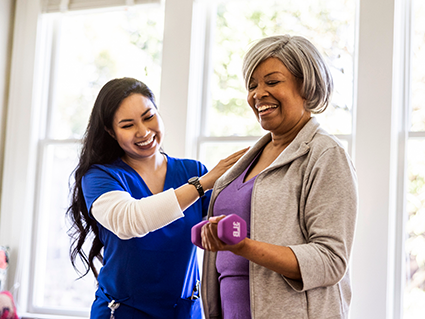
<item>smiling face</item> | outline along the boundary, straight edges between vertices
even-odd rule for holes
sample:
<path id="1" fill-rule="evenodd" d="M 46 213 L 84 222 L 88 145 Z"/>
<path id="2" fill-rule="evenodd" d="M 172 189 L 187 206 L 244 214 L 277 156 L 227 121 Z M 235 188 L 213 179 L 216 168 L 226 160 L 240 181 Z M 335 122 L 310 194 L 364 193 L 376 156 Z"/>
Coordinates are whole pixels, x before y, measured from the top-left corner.
<path id="1" fill-rule="evenodd" d="M 161 118 L 158 113 L 156 108 L 150 99 L 140 94 L 136 93 L 124 99 L 114 115 L 113 126 L 113 132 L 109 132 L 116 140 L 125 153 L 124 157 L 133 160 L 138 160 L 158 155 L 163 136 L 163 123 Z"/>
<path id="2" fill-rule="evenodd" d="M 253 73 L 249 83 L 247 100 L 254 112 L 262 128 L 269 131 L 275 135 L 281 135 L 301 129 L 304 124 L 311 116 L 310 112 L 306 111 L 304 107 L 304 100 L 300 94 L 300 91 L 302 83 L 290 73 L 283 63 L 278 58 L 272 57 L 265 60 L 258 65 Z"/>

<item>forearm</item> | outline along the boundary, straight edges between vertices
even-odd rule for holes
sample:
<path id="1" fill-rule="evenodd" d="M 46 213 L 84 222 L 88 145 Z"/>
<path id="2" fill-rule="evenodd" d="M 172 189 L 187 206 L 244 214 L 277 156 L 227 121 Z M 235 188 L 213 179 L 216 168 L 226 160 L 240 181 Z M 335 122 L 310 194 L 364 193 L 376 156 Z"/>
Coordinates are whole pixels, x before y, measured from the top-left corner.
<path id="1" fill-rule="evenodd" d="M 129 193 L 122 191 L 114 191 L 106 193 L 99 197 L 93 204 L 91 210 L 93 216 L 99 223 L 122 239 L 129 239 L 135 237 L 141 237 L 150 232 L 165 226 L 174 221 L 184 216 L 179 206 L 174 190 L 170 189 L 159 194 L 143 198 L 139 200 L 132 198 Z"/>
<path id="2" fill-rule="evenodd" d="M 237 255 L 241 256 L 257 264 L 267 268 L 293 280 L 301 280 L 301 274 L 299 265 L 296 257 L 293 251 L 288 247 L 271 244 L 246 238 L 237 244 L 233 245 L 227 245 L 217 237 L 217 223 L 226 216 L 223 215 L 221 216 L 210 218 L 208 223 L 203 226 L 201 230 L 202 244 L 205 249 L 213 252 L 227 250 L 232 252 Z"/>
<path id="3" fill-rule="evenodd" d="M 246 238 L 238 244 L 231 246 L 227 246 L 230 251 L 255 263 L 278 273 L 288 278 L 296 280 L 301 280 L 301 275 L 297 259 L 294 253 L 290 248 L 257 241 L 247 238 Z"/>

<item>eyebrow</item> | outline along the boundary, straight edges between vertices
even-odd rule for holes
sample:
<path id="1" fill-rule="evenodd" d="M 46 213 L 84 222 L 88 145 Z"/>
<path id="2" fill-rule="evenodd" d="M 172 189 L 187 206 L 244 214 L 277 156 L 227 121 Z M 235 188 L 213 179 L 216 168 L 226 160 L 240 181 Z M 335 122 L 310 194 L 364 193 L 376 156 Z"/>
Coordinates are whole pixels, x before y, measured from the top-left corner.
<path id="1" fill-rule="evenodd" d="M 277 74 L 281 74 L 284 75 L 282 73 L 278 71 L 273 71 L 275 72 L 271 72 L 265 75 L 264 77 L 267 77 L 274 74 L 279 73 Z"/>
<path id="2" fill-rule="evenodd" d="M 271 72 L 263 76 L 265 77 L 262 78 L 265 78 L 274 74 L 282 74 L 280 75 L 285 76 L 284 74 L 278 71 L 275 71 Z M 250 81 L 248 82 L 251 83 L 254 81 L 254 77 L 251 77 Z"/>
<path id="3" fill-rule="evenodd" d="M 127 122 L 130 122 L 134 120 L 132 119 L 124 119 L 120 121 L 117 123 L 119 124 Z M 148 112 L 152 110 L 152 108 L 148 108 L 141 116 L 142 117 L 148 113 Z"/>

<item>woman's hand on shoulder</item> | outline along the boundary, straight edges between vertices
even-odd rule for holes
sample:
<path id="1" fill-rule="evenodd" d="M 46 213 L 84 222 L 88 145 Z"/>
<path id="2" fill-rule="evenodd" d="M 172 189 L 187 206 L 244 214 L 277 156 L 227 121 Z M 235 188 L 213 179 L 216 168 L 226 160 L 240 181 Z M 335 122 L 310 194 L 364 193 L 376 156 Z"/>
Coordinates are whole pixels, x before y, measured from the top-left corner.
<path id="1" fill-rule="evenodd" d="M 205 190 L 212 189 L 216 180 L 220 177 L 240 159 L 247 151 L 250 147 L 247 147 L 232 154 L 224 159 L 220 160 L 218 164 L 212 169 L 207 173 L 200 178 L 200 181 L 204 189 Z"/>

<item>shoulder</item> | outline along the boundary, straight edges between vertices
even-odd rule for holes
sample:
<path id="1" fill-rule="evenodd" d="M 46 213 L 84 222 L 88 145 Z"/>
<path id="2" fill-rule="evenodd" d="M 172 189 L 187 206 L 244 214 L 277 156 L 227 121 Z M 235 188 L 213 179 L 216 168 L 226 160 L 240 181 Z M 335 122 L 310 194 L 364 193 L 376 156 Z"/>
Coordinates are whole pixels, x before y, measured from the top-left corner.
<path id="1" fill-rule="evenodd" d="M 166 154 L 169 167 L 173 169 L 173 170 L 186 172 L 192 174 L 196 174 L 200 176 L 206 173 L 207 169 L 204 164 L 203 164 L 199 161 L 194 159 L 182 158 L 178 158 L 167 156 Z"/>
<path id="2" fill-rule="evenodd" d="M 350 169 L 354 169 L 354 166 L 352 162 L 351 158 L 346 149 L 346 148 L 338 138 L 333 135 L 329 133 L 318 125 L 317 125 L 314 131 L 312 131 L 311 138 L 306 141 L 306 144 L 309 149 L 307 157 L 307 162 L 311 165 L 315 166 L 319 165 L 323 166 L 337 166 L 342 165 L 346 167 L 350 167 Z"/>
<path id="3" fill-rule="evenodd" d="M 99 185 L 103 183 L 118 183 L 123 185 L 127 185 L 131 181 L 139 179 L 138 174 L 131 167 L 126 164 L 120 159 L 119 159 L 109 164 L 93 164 L 86 173 L 83 177 L 83 186 L 94 185 Z"/>
<path id="4" fill-rule="evenodd" d="M 328 149 L 334 149 L 332 148 L 344 150 L 346 149 L 344 147 L 340 140 L 337 139 L 334 135 L 330 134 L 323 129 L 322 128 L 318 128 L 318 129 L 309 143 L 310 148 L 325 151 Z"/>
<path id="5" fill-rule="evenodd" d="M 351 158 L 343 144 L 334 136 L 321 129 L 319 129 L 309 144 L 310 151 L 308 157 L 308 165 L 310 169 L 316 171 L 316 169 L 325 171 L 336 176 L 340 176 L 348 172 L 350 176 L 356 176 L 356 170 Z"/>
<path id="6" fill-rule="evenodd" d="M 324 129 L 315 121 L 315 126 L 310 131 L 310 135 L 306 142 L 307 146 L 311 149 L 309 150 L 315 154 L 315 155 L 319 156 L 323 153 L 328 152 L 346 153 L 345 147 L 339 139 L 333 135 L 329 133 Z"/>
<path id="7" fill-rule="evenodd" d="M 114 175 L 121 174 L 125 172 L 129 172 L 129 168 L 125 167 L 125 163 L 120 160 L 120 159 L 108 164 L 95 164 L 91 165 L 84 177 L 94 176 L 94 177 L 98 176 L 107 175 Z"/>

